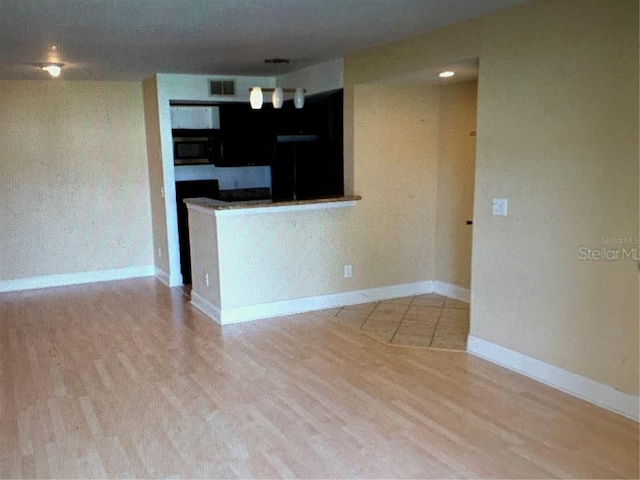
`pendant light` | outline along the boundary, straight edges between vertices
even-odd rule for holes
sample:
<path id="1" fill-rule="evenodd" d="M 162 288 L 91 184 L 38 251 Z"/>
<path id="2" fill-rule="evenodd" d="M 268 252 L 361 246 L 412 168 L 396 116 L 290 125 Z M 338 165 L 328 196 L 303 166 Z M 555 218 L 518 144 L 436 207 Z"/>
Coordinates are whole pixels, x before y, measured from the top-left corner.
<path id="1" fill-rule="evenodd" d="M 250 95 L 250 103 L 252 109 L 261 109 L 263 104 L 263 93 L 261 87 L 252 87 Z"/>
<path id="2" fill-rule="evenodd" d="M 58 78 L 61 74 L 61 72 L 63 64 L 57 63 L 47 63 L 49 64 L 45 64 L 41 65 L 41 69 L 46 72 L 50 75 L 55 78 Z"/>
<path id="3" fill-rule="evenodd" d="M 278 109 L 282 108 L 283 105 L 284 95 L 283 89 L 280 87 L 278 87 L 274 89 L 272 96 L 272 100 L 273 108 Z"/>
<path id="4" fill-rule="evenodd" d="M 249 99 L 252 109 L 261 109 L 264 101 L 263 96 L 264 93 L 272 93 L 271 101 L 274 109 L 281 109 L 283 105 L 285 93 L 294 93 L 294 105 L 297 110 L 303 108 L 304 104 L 306 90 L 300 87 L 296 88 L 284 88 L 280 87 L 272 88 L 262 88 L 258 86 L 255 86 L 249 89 L 250 95 Z M 277 71 L 277 79 L 280 75 L 279 68 L 279 64 L 288 64 L 290 60 L 278 58 L 272 59 L 265 59 L 265 63 L 275 64 Z"/>
<path id="5" fill-rule="evenodd" d="M 305 91 L 301 88 L 299 87 L 295 89 L 294 98 L 294 105 L 296 109 L 302 109 L 304 105 L 305 99 L 304 93 Z"/>

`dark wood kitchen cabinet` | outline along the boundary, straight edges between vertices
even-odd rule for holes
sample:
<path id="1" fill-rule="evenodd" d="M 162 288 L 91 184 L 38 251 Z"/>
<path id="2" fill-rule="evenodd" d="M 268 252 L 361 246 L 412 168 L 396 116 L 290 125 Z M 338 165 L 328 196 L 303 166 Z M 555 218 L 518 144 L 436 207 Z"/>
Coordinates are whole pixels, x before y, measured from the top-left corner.
<path id="1" fill-rule="evenodd" d="M 304 109 L 298 110 L 296 116 L 288 116 L 285 121 L 291 122 L 278 125 L 279 133 L 276 144 L 276 157 L 272 167 L 272 195 L 274 200 L 309 199 L 336 196 L 342 196 L 344 192 L 343 143 L 343 100 L 342 91 L 313 96 L 305 104 Z"/>
<path id="2" fill-rule="evenodd" d="M 222 143 L 222 154 L 216 165 L 222 167 L 231 167 L 261 165 L 273 165 L 276 160 L 278 137 L 296 135 L 313 135 L 330 145 L 326 150 L 331 157 L 338 155 L 342 158 L 342 90 L 308 97 L 303 109 L 295 109 L 291 100 L 285 102 L 281 109 L 273 109 L 270 103 L 265 103 L 262 109 L 253 110 L 247 102 L 220 104 L 220 128 Z"/>
<path id="3" fill-rule="evenodd" d="M 275 142 L 276 130 L 274 129 L 273 112 L 266 108 L 259 110 L 252 110 L 248 103 L 240 104 L 226 104 L 220 106 L 220 117 L 222 145 L 222 152 L 221 159 L 217 162 L 217 166 L 224 167 L 230 167 L 264 165 L 271 165 L 275 157 Z"/>
<path id="4" fill-rule="evenodd" d="M 276 159 L 272 167 L 272 197 L 274 201 L 282 200 L 323 198 L 343 195 L 343 169 L 342 158 L 332 155 L 332 144 L 328 140 L 304 135 L 292 135 L 285 141 L 277 143 L 276 152 Z"/>

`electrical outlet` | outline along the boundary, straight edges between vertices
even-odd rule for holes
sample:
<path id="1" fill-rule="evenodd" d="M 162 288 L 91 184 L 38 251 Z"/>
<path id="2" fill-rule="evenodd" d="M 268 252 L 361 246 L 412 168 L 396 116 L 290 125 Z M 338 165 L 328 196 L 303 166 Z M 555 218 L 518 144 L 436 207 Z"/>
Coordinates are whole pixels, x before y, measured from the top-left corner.
<path id="1" fill-rule="evenodd" d="M 205 280 L 206 286 L 209 286 L 210 284 L 209 274 L 207 272 L 205 275 Z"/>
<path id="2" fill-rule="evenodd" d="M 162 258 L 162 252 L 161 248 L 158 248 L 157 250 L 158 254 L 158 258 Z"/>
<path id="3" fill-rule="evenodd" d="M 350 265 L 345 265 L 344 268 L 344 277 L 347 278 L 351 278 L 352 276 L 352 266 Z"/>

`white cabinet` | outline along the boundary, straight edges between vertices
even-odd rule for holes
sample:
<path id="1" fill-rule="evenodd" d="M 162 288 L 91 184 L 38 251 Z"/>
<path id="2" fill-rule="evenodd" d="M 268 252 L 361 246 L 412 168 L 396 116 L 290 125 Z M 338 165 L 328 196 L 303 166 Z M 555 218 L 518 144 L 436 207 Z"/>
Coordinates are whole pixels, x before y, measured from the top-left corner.
<path id="1" fill-rule="evenodd" d="M 215 106 L 170 106 L 171 129 L 220 129 L 220 120 L 219 107 Z"/>

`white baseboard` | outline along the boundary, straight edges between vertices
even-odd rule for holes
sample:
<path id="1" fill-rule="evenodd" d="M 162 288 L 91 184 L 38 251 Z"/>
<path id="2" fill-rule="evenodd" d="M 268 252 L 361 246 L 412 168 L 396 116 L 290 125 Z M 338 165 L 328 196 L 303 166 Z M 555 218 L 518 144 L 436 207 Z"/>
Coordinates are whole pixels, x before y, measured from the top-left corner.
<path id="1" fill-rule="evenodd" d="M 258 319 L 344 306 L 428 293 L 432 293 L 432 281 L 427 281 L 397 285 L 340 293 L 301 298 L 233 308 L 218 309 L 217 316 L 210 315 L 215 320 L 222 325 L 251 321 Z M 205 309 L 206 307 L 200 308 L 195 301 L 194 305 L 209 314 Z M 192 298 L 197 294 L 193 293 Z"/>
<path id="2" fill-rule="evenodd" d="M 173 287 L 184 286 L 182 274 L 180 273 L 176 273 L 178 274 L 171 274 L 169 277 L 169 286 L 173 288 Z"/>
<path id="3" fill-rule="evenodd" d="M 467 348 L 468 352 L 477 356 L 534 379 L 572 395 L 636 421 L 640 421 L 640 401 L 638 396 L 621 392 L 607 385 L 528 356 L 474 336 L 469 336 Z"/>
<path id="4" fill-rule="evenodd" d="M 155 267 L 155 277 L 167 286 L 172 288 L 183 285 L 183 279 L 181 274 L 174 274 L 170 275 L 165 271 L 159 267 Z"/>
<path id="5" fill-rule="evenodd" d="M 433 281 L 433 292 L 447 297 L 452 298 L 468 303 L 470 303 L 471 298 L 471 294 L 470 290 L 451 284 L 443 282 L 437 281 Z"/>
<path id="6" fill-rule="evenodd" d="M 168 273 L 162 269 L 158 267 L 155 267 L 155 277 L 167 286 L 170 286 L 170 278 Z"/>
<path id="7" fill-rule="evenodd" d="M 191 293 L 191 304 L 193 305 L 204 313 L 218 323 L 222 325 L 221 320 L 221 312 L 220 308 L 192 290 Z"/>
<path id="8" fill-rule="evenodd" d="M 84 272 L 34 277 L 20 279 L 0 281 L 0 292 L 7 292 L 46 288 L 88 283 L 127 279 L 132 278 L 153 276 L 155 273 L 155 268 L 152 264 L 147 266 L 131 267 L 124 268 L 89 272 Z"/>

